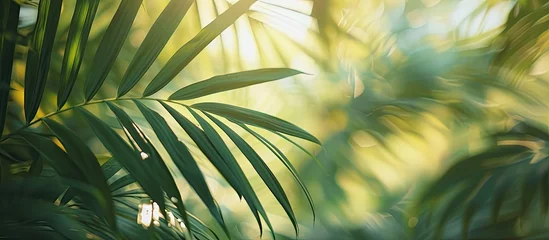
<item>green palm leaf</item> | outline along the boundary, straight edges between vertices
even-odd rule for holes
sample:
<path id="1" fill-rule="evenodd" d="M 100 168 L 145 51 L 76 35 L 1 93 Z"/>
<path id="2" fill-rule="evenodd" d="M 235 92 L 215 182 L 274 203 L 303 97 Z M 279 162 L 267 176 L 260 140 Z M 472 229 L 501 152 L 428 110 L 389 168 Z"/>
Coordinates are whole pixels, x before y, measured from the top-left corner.
<path id="1" fill-rule="evenodd" d="M 96 54 L 89 70 L 89 74 L 85 84 L 85 97 L 86 101 L 90 101 L 100 89 L 114 63 L 130 30 L 139 8 L 141 6 L 142 0 L 122 0 L 102 39 Z"/>
<path id="2" fill-rule="evenodd" d="M 61 109 L 67 101 L 77 79 L 80 68 L 86 47 L 88 38 L 93 21 L 99 4 L 99 0 L 84 0 L 82 1 L 77 1 L 71 22 L 61 70 L 60 85 L 57 97 L 57 105 L 58 109 Z"/>
<path id="3" fill-rule="evenodd" d="M 192 0 L 171 0 L 152 26 L 151 29 L 146 36 L 125 73 L 118 90 L 117 96 L 119 97 L 124 95 L 133 88 L 142 77 L 152 64 L 168 41 L 179 24 L 194 1 Z"/>
<path id="4" fill-rule="evenodd" d="M 212 41 L 224 30 L 232 24 L 237 19 L 248 10 L 248 8 L 257 0 L 240 0 L 235 4 L 200 31 L 197 35 L 177 51 L 149 84 L 142 95 L 149 96 L 159 91 L 165 86 L 182 70 Z"/>
<path id="5" fill-rule="evenodd" d="M 141 151 L 148 155 L 146 163 L 150 169 L 154 170 L 155 174 L 158 178 L 157 181 L 163 183 L 162 186 L 170 198 L 172 197 L 176 199 L 175 203 L 186 225 L 191 227 L 181 195 L 169 170 L 157 151 L 143 132 L 122 109 L 111 103 L 107 103 L 110 109 L 115 113 L 121 124 L 126 130 L 131 138 L 137 145 Z"/>
<path id="6" fill-rule="evenodd" d="M 172 94 L 169 98 L 171 100 L 187 100 L 225 91 L 236 89 L 253 85 L 272 81 L 296 75 L 302 73 L 302 72 L 293 69 L 277 68 L 265 68 L 267 69 L 262 69 L 240 72 L 213 77 L 209 79 L 192 84 L 181 89 Z"/>
<path id="7" fill-rule="evenodd" d="M 157 202 L 163 212 L 165 208 L 163 193 L 160 187 L 160 183 L 157 182 L 151 174 L 150 169 L 143 165 L 141 155 L 133 149 L 112 129 L 94 115 L 83 109 L 79 109 L 94 132 L 101 141 L 102 144 L 112 153 L 114 158 L 119 160 L 122 164 L 137 181 L 155 202 Z"/>
<path id="8" fill-rule="evenodd" d="M 260 230 L 262 234 L 262 225 L 258 213 L 262 216 L 273 234 L 274 231 L 265 211 L 258 198 L 242 170 L 234 157 L 226 145 L 216 131 L 201 117 L 189 108 L 188 109 L 197 120 L 204 130 L 202 131 L 191 122 L 173 108 L 166 104 L 162 103 L 164 107 L 197 144 L 206 155 L 235 189 L 239 195 L 244 197 L 248 204 L 258 223 Z"/>
<path id="9" fill-rule="evenodd" d="M 223 219 L 221 212 L 211 194 L 211 193 L 202 173 L 188 149 L 177 137 L 165 120 L 157 113 L 138 101 L 134 101 L 149 123 L 162 144 L 169 154 L 187 181 L 208 208 L 210 212 L 228 235 L 228 230 Z"/>
<path id="10" fill-rule="evenodd" d="M 65 148 L 67 153 L 70 158 L 75 160 L 74 162 L 81 171 L 89 184 L 98 188 L 101 192 L 105 201 L 105 212 L 104 214 L 110 225 L 114 225 L 115 221 L 114 217 L 115 213 L 114 212 L 112 200 L 109 189 L 97 159 L 91 150 L 78 138 L 76 134 L 58 122 L 51 120 L 43 120 L 46 124 L 59 139 Z"/>
<path id="11" fill-rule="evenodd" d="M 316 143 L 320 144 L 319 140 L 309 133 L 295 125 L 279 118 L 260 112 L 231 105 L 219 103 L 213 103 L 210 102 L 206 103 L 200 103 L 192 105 L 191 107 L 204 111 L 218 115 L 229 119 L 233 119 L 239 121 L 252 125 L 286 134 L 307 140 Z"/>
<path id="12" fill-rule="evenodd" d="M 226 125 L 211 115 L 206 114 L 212 121 L 222 129 L 237 146 L 240 150 L 246 157 L 251 164 L 264 182 L 284 209 L 286 213 L 290 219 L 294 227 L 296 234 L 298 234 L 298 227 L 296 218 L 285 192 L 276 178 L 272 172 L 269 168 L 261 158 L 246 141 L 243 140 L 239 135 Z"/>
<path id="13" fill-rule="evenodd" d="M 24 101 L 25 115 L 27 123 L 31 122 L 37 113 L 45 88 L 48 77 L 48 73 L 50 65 L 50 60 L 54 41 L 61 11 L 62 0 L 46 0 L 40 2 L 39 8 L 38 19 L 35 27 L 34 34 L 28 54 L 25 75 L 25 97 Z"/>
<path id="14" fill-rule="evenodd" d="M 20 8 L 19 5 L 11 1 L 2 1 L 0 5 L 2 8 L 1 13 L 2 13 L 0 29 L 1 34 L 0 39 L 0 114 L 0 134 L 2 134 L 5 123 L 8 104 L 12 71 L 13 63 L 13 59 L 15 48 L 15 37 L 17 33 L 17 28 Z"/>

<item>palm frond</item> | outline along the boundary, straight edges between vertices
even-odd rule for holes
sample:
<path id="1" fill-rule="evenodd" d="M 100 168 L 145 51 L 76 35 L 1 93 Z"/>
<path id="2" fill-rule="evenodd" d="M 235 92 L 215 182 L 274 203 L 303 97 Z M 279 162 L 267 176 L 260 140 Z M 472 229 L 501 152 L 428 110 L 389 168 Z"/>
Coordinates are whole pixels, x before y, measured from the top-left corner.
<path id="1" fill-rule="evenodd" d="M 175 183 L 177 174 L 170 171 L 167 161 L 168 157 L 228 236 L 229 231 L 220 209 L 209 188 L 195 155 L 189 150 L 192 143 L 212 163 L 238 195 L 246 200 L 261 229 L 261 216 L 273 234 L 274 230 L 262 205 L 239 164 L 217 131 L 198 113 L 203 113 L 226 133 L 252 164 L 288 215 L 297 233 L 297 220 L 287 196 L 277 178 L 261 158 L 244 139 L 210 113 L 272 131 L 319 143 L 318 139 L 298 126 L 279 118 L 245 108 L 217 103 L 205 103 L 188 106 L 181 101 L 294 76 L 302 72 L 293 69 L 283 68 L 258 69 L 221 75 L 184 87 L 166 99 L 149 97 L 165 87 L 211 42 L 230 26 L 254 4 L 256 0 L 242 0 L 235 3 L 178 50 L 148 85 L 142 97 L 125 97 L 143 78 L 179 25 L 193 1 L 170 1 L 153 25 L 135 54 L 118 87 L 116 98 L 108 98 L 98 95 L 121 51 L 143 1 L 125 0 L 120 3 L 105 32 L 91 39 L 95 16 L 100 9 L 99 1 L 78 1 L 74 7 L 61 64 L 53 62 L 53 45 L 58 39 L 58 24 L 64 4 L 56 0 L 44 0 L 39 2 L 37 23 L 32 34 L 25 66 L 24 108 L 26 121 L 17 128 L 9 127 L 9 132 L 0 138 L 2 161 L 2 184 L 10 188 L 20 176 L 30 188 L 36 184 L 33 179 L 46 169 L 53 167 L 56 180 L 64 190 L 55 192 L 56 198 L 35 205 L 48 217 L 37 219 L 9 209 L 14 218 L 22 217 L 13 223 L 16 230 L 28 227 L 24 221 L 35 219 L 40 226 L 30 225 L 29 236 L 33 234 L 55 238 L 65 237 L 79 239 L 92 236 L 100 239 L 155 237 L 163 239 L 176 238 L 188 238 L 187 231 L 199 239 L 216 239 L 216 235 L 188 212 L 179 188 Z M 2 73 L 11 72 L 13 62 L 17 60 L 13 55 L 14 41 L 9 34 L 2 34 Z M 2 20 L 3 32 L 15 31 L 18 5 L 4 0 Z M 57 86 L 57 111 L 40 113 L 47 82 Z M 143 210 L 138 206 L 155 209 L 161 217 L 149 221 L 144 228 L 138 225 Z M 110 153 L 112 159 L 101 165 L 97 150 L 86 143 L 91 139 L 97 141 Z M 82 75 L 85 101 L 74 105 L 69 101 Z M 86 63 L 86 49 L 96 38 L 101 40 L 90 63 Z M 171 106 L 184 106 L 201 126 L 196 126 L 177 109 Z M 70 126 L 71 121 L 79 122 L 83 119 L 92 131 L 82 131 Z M 23 170 L 14 175 L 5 167 L 20 162 L 25 163 Z M 191 144 L 181 141 L 176 133 L 182 129 L 192 139 Z M 71 232 L 55 224 L 64 224 L 84 231 Z M 8 74 L 2 74 L 2 86 L 9 85 L 11 78 Z M 19 202 L 17 206 L 33 203 L 39 199 L 28 198 Z M 23 155 L 11 145 L 31 150 L 28 155 Z M 288 159 L 275 148 L 276 156 L 288 164 Z M 159 103 L 170 115 L 159 113 L 163 109 L 148 103 Z M 42 233 L 42 221 L 47 221 L 47 233 Z M 167 157 L 158 152 L 159 146 L 166 150 Z M 144 133 L 144 128 L 151 129 L 155 136 Z M 3 98 L 1 104 L 5 110 L 8 100 Z M 52 73 L 60 69 L 59 79 Z M 6 111 L 2 111 L 2 122 L 6 119 Z M 174 119 L 180 126 L 169 125 Z M 299 184 L 307 194 L 304 183 Z M 97 112 L 96 107 L 107 110 Z"/>

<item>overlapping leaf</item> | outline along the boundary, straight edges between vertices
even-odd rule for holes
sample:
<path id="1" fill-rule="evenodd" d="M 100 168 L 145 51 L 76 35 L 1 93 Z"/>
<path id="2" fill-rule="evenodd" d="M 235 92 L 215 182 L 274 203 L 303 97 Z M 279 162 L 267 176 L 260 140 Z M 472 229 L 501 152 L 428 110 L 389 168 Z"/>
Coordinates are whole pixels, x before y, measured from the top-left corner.
<path id="1" fill-rule="evenodd" d="M 147 86 L 143 94 L 145 96 L 149 96 L 159 91 L 165 86 L 199 54 L 204 48 L 237 19 L 249 9 L 249 7 L 257 0 L 240 0 L 226 11 L 220 15 L 213 21 L 204 28 L 192 39 L 177 51 L 160 71 L 153 79 L 151 83 Z"/>
<path id="2" fill-rule="evenodd" d="M 88 183 L 98 188 L 101 192 L 105 202 L 105 211 L 104 215 L 110 224 L 114 225 L 114 210 L 111 195 L 106 181 L 96 157 L 92 151 L 78 138 L 76 134 L 58 122 L 51 120 L 43 120 L 62 143 L 66 150 L 68 155 L 83 174 Z"/>
<path id="3" fill-rule="evenodd" d="M 76 2 L 76 4 L 69 31 L 61 70 L 60 83 L 60 87 L 57 96 L 57 105 L 58 109 L 61 109 L 68 99 L 78 75 L 86 47 L 88 38 L 93 21 L 99 4 L 99 0 L 82 0 Z"/>
<path id="4" fill-rule="evenodd" d="M 115 113 L 121 124 L 129 134 L 131 138 L 137 145 L 148 157 L 145 162 L 146 166 L 154 171 L 157 178 L 157 182 L 162 184 L 162 187 L 170 197 L 176 198 L 175 204 L 177 205 L 179 212 L 183 218 L 185 224 L 190 226 L 189 220 L 186 213 L 186 209 L 183 203 L 183 200 L 175 182 L 169 170 L 160 156 L 160 155 L 143 132 L 122 109 L 111 103 L 107 103 L 110 109 Z"/>
<path id="5" fill-rule="evenodd" d="M 198 146 L 201 150 L 210 160 L 239 194 L 243 196 L 247 202 L 258 223 L 261 233 L 262 225 L 258 213 L 259 212 L 272 232 L 274 233 L 273 229 L 264 209 L 244 173 L 238 164 L 236 160 L 226 145 L 216 131 L 204 119 L 189 108 L 188 109 L 197 120 L 204 130 L 200 129 L 173 108 L 166 104 L 162 103 L 164 107 L 188 134 Z"/>
<path id="6" fill-rule="evenodd" d="M 192 105 L 191 107 L 204 111 L 218 115 L 229 119 L 233 119 L 244 123 L 256 126 L 270 130 L 283 133 L 300 138 L 316 143 L 320 144 L 320 141 L 315 137 L 309 133 L 295 125 L 287 121 L 264 113 L 240 107 L 219 103 L 208 102 L 206 103 L 200 103 Z"/>
<path id="7" fill-rule="evenodd" d="M 139 8 L 141 6 L 142 0 L 122 0 L 117 10 L 104 35 L 88 72 L 89 73 L 85 83 L 85 95 L 86 101 L 90 101 L 95 95 L 101 87 L 114 63 L 130 30 Z"/>
<path id="8" fill-rule="evenodd" d="M 156 180 L 153 176 L 155 173 L 151 172 L 151 169 L 145 167 L 145 165 L 140 161 L 143 161 L 139 153 L 133 149 L 112 129 L 106 124 L 95 116 L 84 109 L 78 109 L 82 114 L 98 138 L 108 151 L 111 152 L 112 156 L 120 162 L 124 167 L 135 179 L 150 197 L 154 202 L 155 200 L 163 212 L 165 208 L 164 199 L 164 194 Z"/>
<path id="9" fill-rule="evenodd" d="M 208 208 L 212 215 L 225 231 L 228 235 L 228 231 L 222 216 L 221 212 L 216 203 L 211 193 L 202 173 L 187 147 L 180 141 L 164 119 L 156 112 L 150 109 L 138 101 L 134 101 L 151 126 L 160 141 L 187 181 Z"/>
<path id="10" fill-rule="evenodd" d="M 25 75 L 24 101 L 25 115 L 27 123 L 32 121 L 38 110 L 45 88 L 48 77 L 48 73 L 49 69 L 52 50 L 61 11 L 62 0 L 45 0 L 39 3 L 38 17 L 28 54 L 27 59 Z"/>
<path id="11" fill-rule="evenodd" d="M 132 89 L 143 76 L 150 67 L 170 38 L 177 27 L 194 1 L 192 0 L 171 0 L 155 22 L 146 36 L 125 73 L 118 90 L 117 96 L 122 96 Z"/>
<path id="12" fill-rule="evenodd" d="M 0 11 L 2 14 L 0 25 L 0 32 L 3 32 L 0 36 L 0 110 L 0 135 L 2 134 L 4 127 L 6 116 L 9 97 L 11 77 L 12 74 L 13 60 L 16 42 L 17 29 L 20 9 L 19 5 L 12 1 L 3 1 L 0 3 L 1 9 Z"/>
<path id="13" fill-rule="evenodd" d="M 298 231 L 298 227 L 296 218 L 285 192 L 276 178 L 272 172 L 269 168 L 261 158 L 249 144 L 233 130 L 210 114 L 206 114 L 210 119 L 224 131 L 246 157 L 251 164 L 278 201 L 281 205 L 289 217 L 292 223 L 297 235 Z"/>

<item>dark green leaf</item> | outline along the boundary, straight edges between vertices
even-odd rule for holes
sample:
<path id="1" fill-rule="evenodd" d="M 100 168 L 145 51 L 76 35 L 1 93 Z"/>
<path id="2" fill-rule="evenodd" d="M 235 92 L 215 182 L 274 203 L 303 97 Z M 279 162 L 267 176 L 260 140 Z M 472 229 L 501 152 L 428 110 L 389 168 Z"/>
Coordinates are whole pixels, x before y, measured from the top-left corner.
<path id="1" fill-rule="evenodd" d="M 205 113 L 209 118 L 224 131 L 246 157 L 249 161 L 283 208 L 289 217 L 296 230 L 297 235 L 297 221 L 294 214 L 286 194 L 278 181 L 275 176 L 265 163 L 261 158 L 246 141 L 243 140 L 239 135 L 226 125 L 211 115 Z"/>
<path id="2" fill-rule="evenodd" d="M 87 239 L 87 230 L 88 228 L 65 212 L 66 207 L 60 206 L 56 206 L 55 204 L 23 197 L 19 197 L 9 201 L 9 208 L 3 208 L 9 212 L 3 211 L 4 217 L 12 216 L 16 216 L 23 219 L 18 220 L 29 221 L 42 221 L 56 232 L 60 233 L 67 239 Z"/>
<path id="3" fill-rule="evenodd" d="M 216 131 L 201 117 L 188 107 L 188 109 L 197 120 L 204 130 L 203 131 L 170 106 L 162 102 L 164 107 L 188 134 L 198 146 L 201 150 L 210 160 L 239 194 L 244 196 L 248 204 L 258 223 L 261 233 L 262 231 L 262 225 L 258 213 L 259 210 L 272 232 L 272 227 L 268 218 L 260 202 L 243 172 L 230 151 Z"/>
<path id="4" fill-rule="evenodd" d="M 521 201 L 520 216 L 524 217 L 528 209 L 534 198 L 537 191 L 537 186 L 547 179 L 542 178 L 549 172 L 549 157 L 545 157 L 547 158 L 542 159 L 538 162 L 529 166 L 529 170 L 526 175 L 522 184 L 521 191 L 522 192 L 521 197 Z"/>
<path id="5" fill-rule="evenodd" d="M 153 94 L 160 90 L 165 86 L 178 74 L 212 41 L 239 18 L 243 14 L 247 11 L 252 4 L 256 2 L 256 0 L 240 0 L 220 15 L 213 21 L 204 28 L 192 39 L 177 51 L 160 71 L 146 88 L 143 94 L 145 97 Z"/>
<path id="6" fill-rule="evenodd" d="M 101 87 L 114 63 L 130 30 L 139 8 L 143 0 L 122 0 L 102 39 L 88 73 L 88 77 L 85 83 L 85 95 L 86 101 L 90 101 L 95 95 Z"/>
<path id="7" fill-rule="evenodd" d="M 297 171 L 293 165 L 281 150 L 279 149 L 272 143 L 267 139 L 256 132 L 249 128 L 245 125 L 240 123 L 236 123 L 241 127 L 247 131 L 255 137 L 271 151 L 285 166 L 290 172 L 296 181 L 297 181 L 305 195 L 310 205 L 313 217 L 313 223 L 316 217 L 314 205 L 312 198 L 306 186 L 298 175 Z"/>
<path id="8" fill-rule="evenodd" d="M 510 168 L 504 171 L 504 173 L 496 179 L 496 184 L 493 191 L 493 197 L 492 195 L 493 201 L 491 211 L 491 219 L 494 223 L 498 221 L 499 216 L 501 208 L 503 204 L 506 199 L 506 194 L 508 193 L 518 177 L 517 170 L 522 166 L 518 166 L 515 168 Z"/>
<path id="9" fill-rule="evenodd" d="M 125 73 L 118 90 L 117 96 L 119 97 L 124 95 L 133 88 L 149 68 L 158 56 L 182 20 L 188 10 L 194 1 L 192 0 L 171 0 L 157 19 L 146 36 Z"/>
<path id="10" fill-rule="evenodd" d="M 76 4 L 69 31 L 62 64 L 60 80 L 60 86 L 57 97 L 57 105 L 58 109 L 61 109 L 68 99 L 76 80 L 82 61 L 91 27 L 99 4 L 99 0 L 78 0 Z"/>
<path id="11" fill-rule="evenodd" d="M 313 159 L 320 168 L 325 172 L 326 172 L 323 165 L 318 159 L 316 156 L 311 153 L 306 149 L 289 138 L 284 135 L 274 131 L 270 131 L 277 135 L 281 137 L 294 145 L 304 152 Z"/>
<path id="12" fill-rule="evenodd" d="M 268 68 L 264 69 L 259 69 L 255 70 L 232 73 L 224 75 L 215 76 L 206 80 L 195 83 L 178 90 L 169 97 L 170 100 L 186 100 L 200 97 L 220 92 L 246 87 L 252 85 L 268 82 L 296 75 L 302 73 L 302 72 L 293 69 L 283 68 Z"/>
<path id="13" fill-rule="evenodd" d="M 104 175 L 107 180 L 109 179 L 117 173 L 122 169 L 122 166 L 113 158 L 111 158 L 101 166 L 102 170 Z"/>
<path id="14" fill-rule="evenodd" d="M 62 2 L 61 0 L 44 0 L 39 3 L 38 17 L 28 54 L 27 59 L 25 75 L 24 101 L 25 115 L 27 123 L 31 122 L 37 113 L 45 88 L 50 64 L 50 60 L 60 15 Z"/>
<path id="15" fill-rule="evenodd" d="M 45 119 L 43 120 L 46 124 L 58 138 L 65 148 L 69 156 L 80 170 L 87 181 L 86 182 L 96 187 L 100 191 L 105 202 L 105 210 L 104 215 L 110 224 L 114 226 L 115 220 L 114 221 L 115 215 L 111 195 L 107 183 L 97 159 L 94 154 L 76 134 L 62 124 L 52 120 Z"/>
<path id="16" fill-rule="evenodd" d="M 185 145 L 181 142 L 170 128 L 166 121 L 156 112 L 150 109 L 138 101 L 134 101 L 151 126 L 158 138 L 173 160 L 187 181 L 205 204 L 218 223 L 220 224 L 228 235 L 228 229 L 224 222 L 221 212 L 212 196 L 204 177 L 196 162 Z"/>
<path id="17" fill-rule="evenodd" d="M 135 143 L 139 146 L 140 150 L 149 155 L 148 159 L 145 162 L 146 166 L 154 170 L 157 181 L 162 187 L 171 199 L 172 197 L 177 199 L 176 204 L 185 224 L 189 226 L 189 222 L 185 207 L 178 188 L 169 170 L 162 159 L 160 155 L 143 132 L 122 109 L 119 108 L 115 105 L 107 102 L 107 104 L 111 110 L 115 113 L 121 124 L 129 134 Z"/>
<path id="18" fill-rule="evenodd" d="M 481 208 L 483 204 L 487 202 L 491 195 L 497 181 L 499 174 L 495 174 L 494 176 L 487 175 L 479 184 L 480 187 L 471 193 L 464 212 L 462 230 L 462 238 L 467 240 L 469 229 L 469 224 L 475 213 Z"/>
<path id="19" fill-rule="evenodd" d="M 154 201 L 158 204 L 162 211 L 164 211 L 165 207 L 162 189 L 160 187 L 156 182 L 153 175 L 158 173 L 151 172 L 151 169 L 146 168 L 142 161 L 140 154 L 135 151 L 112 129 L 106 124 L 85 109 L 78 108 L 79 112 L 81 112 L 100 141 L 116 160 L 118 160 L 121 164 L 136 180 L 150 197 Z"/>
<path id="20" fill-rule="evenodd" d="M 69 184 L 69 186 L 73 186 L 74 192 L 71 192 L 70 196 L 79 195 L 85 203 L 94 208 L 98 216 L 104 216 L 103 212 L 105 208 L 105 201 L 101 195 L 97 196 L 95 188 L 89 185 L 83 184 L 88 182 L 83 171 L 78 166 L 76 159 L 72 159 L 59 147 L 51 140 L 34 133 L 25 132 L 21 132 L 20 135 L 25 140 L 40 153 L 43 158 L 54 168 L 61 177 L 66 178 L 62 181 Z"/>
<path id="21" fill-rule="evenodd" d="M 453 214 L 461 207 L 476 185 L 475 184 L 471 184 L 463 188 L 458 191 L 450 200 L 446 205 L 439 220 L 439 223 L 436 230 L 434 239 L 441 239 L 445 224 L 449 221 Z M 479 178 L 471 178 L 471 181 L 468 183 L 473 183 Z"/>
<path id="22" fill-rule="evenodd" d="M 540 203 L 542 214 L 547 214 L 547 212 L 549 208 L 549 171 L 548 171 L 541 177 L 540 190 L 540 198 L 541 205 Z"/>
<path id="23" fill-rule="evenodd" d="M 43 160 L 40 156 L 39 158 L 34 160 L 31 165 L 28 172 L 30 176 L 40 176 L 40 175 L 42 172 L 44 166 L 43 161 Z"/>
<path id="24" fill-rule="evenodd" d="M 209 102 L 207 103 L 200 103 L 192 105 L 193 108 L 208 112 L 227 118 L 230 120 L 236 120 L 251 125 L 266 129 L 283 133 L 300 138 L 316 143 L 320 144 L 319 140 L 309 133 L 295 125 L 287 121 L 267 114 L 252 110 L 226 104 Z"/>
<path id="25" fill-rule="evenodd" d="M 123 188 L 131 184 L 136 182 L 134 178 L 129 174 L 121 177 L 109 185 L 109 188 L 111 192 L 114 192 Z"/>
<path id="26" fill-rule="evenodd" d="M 12 1 L 2 1 L 0 4 L 1 8 L 0 11 L 1 15 L 0 30 L 2 33 L 0 36 L 0 135 L 2 134 L 4 127 L 9 99 L 10 86 L 13 64 L 13 60 L 16 42 L 17 28 L 20 8 L 19 4 Z"/>
<path id="27" fill-rule="evenodd" d="M 531 154 L 527 152 L 531 150 L 523 146 L 495 146 L 494 148 L 458 162 L 445 172 L 443 176 L 437 181 L 435 185 L 430 188 L 426 194 L 422 197 L 423 201 L 428 201 L 429 199 L 433 199 L 443 194 L 447 191 L 447 187 L 459 181 L 479 172 L 515 164 L 531 159 Z"/>
<path id="28" fill-rule="evenodd" d="M 174 109 L 167 105 L 162 103 L 163 105 L 184 130 L 191 138 L 195 142 L 197 146 L 216 168 L 238 194 L 239 198 L 242 198 L 242 193 L 241 184 L 236 176 L 233 168 L 231 168 L 217 151 L 201 129 L 196 126 L 186 118 Z"/>
<path id="29" fill-rule="evenodd" d="M 34 133 L 26 132 L 22 132 L 18 134 L 32 146 L 35 150 L 39 152 L 44 159 L 55 169 L 60 176 L 72 179 L 84 181 L 84 175 L 81 170 L 67 154 L 60 148 L 50 139 L 39 135 Z"/>

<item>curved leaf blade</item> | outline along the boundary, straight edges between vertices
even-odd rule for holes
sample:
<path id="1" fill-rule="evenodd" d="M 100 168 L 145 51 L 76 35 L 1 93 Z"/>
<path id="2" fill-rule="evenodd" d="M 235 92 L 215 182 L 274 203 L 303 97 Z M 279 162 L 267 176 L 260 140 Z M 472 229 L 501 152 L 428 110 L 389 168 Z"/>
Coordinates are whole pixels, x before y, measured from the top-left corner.
<path id="1" fill-rule="evenodd" d="M 164 107 L 198 145 L 204 153 L 208 152 L 215 153 L 212 157 L 219 158 L 225 163 L 224 166 L 227 170 L 217 168 L 220 172 L 224 171 L 223 175 L 232 175 L 235 179 L 236 183 L 230 184 L 237 186 L 238 191 L 246 200 L 257 221 L 262 234 L 262 225 L 258 213 L 259 212 L 265 220 L 272 232 L 274 232 L 264 209 L 244 173 L 236 161 L 236 160 L 224 142 L 214 129 L 201 117 L 189 108 L 188 109 L 204 130 L 201 130 L 173 108 L 166 104 L 161 102 Z"/>
<path id="2" fill-rule="evenodd" d="M 30 46 L 27 58 L 25 73 L 24 104 L 26 122 L 30 123 L 37 113 L 45 88 L 49 69 L 52 50 L 61 11 L 62 0 L 44 0 L 39 3 L 38 17 L 33 36 Z"/>
<path id="3" fill-rule="evenodd" d="M 108 125 L 86 110 L 81 108 L 77 108 L 79 112 L 83 115 L 93 131 L 98 138 L 105 147 L 112 155 L 135 179 L 150 197 L 154 201 L 158 204 L 160 208 L 164 211 L 165 207 L 162 189 L 160 187 L 156 182 L 153 176 L 155 173 L 151 172 L 151 169 L 146 168 L 141 161 L 143 161 L 139 154 L 135 151 L 112 129 Z"/>
<path id="4" fill-rule="evenodd" d="M 264 68 L 266 69 L 261 69 L 239 72 L 216 76 L 200 82 L 194 83 L 179 90 L 172 94 L 169 98 L 169 100 L 187 100 L 225 91 L 236 89 L 277 80 L 303 73 L 303 72 L 287 68 Z"/>
<path id="5" fill-rule="evenodd" d="M 149 159 L 144 163 L 149 167 L 155 171 L 158 183 L 162 183 L 162 187 L 170 198 L 173 197 L 177 199 L 175 203 L 183 219 L 184 223 L 188 226 L 191 226 L 187 215 L 185 206 L 179 190 L 168 168 L 157 151 L 141 129 L 133 121 L 128 114 L 114 104 L 107 102 L 108 107 L 113 111 L 122 125 L 130 135 L 134 142 L 136 142 L 141 150 L 149 155 Z"/>
<path id="6" fill-rule="evenodd" d="M 22 132 L 18 134 L 46 159 L 45 160 L 57 171 L 60 176 L 67 178 L 84 181 L 83 174 L 81 170 L 67 154 L 52 141 L 47 138 L 34 133 L 26 132 Z"/>
<path id="7" fill-rule="evenodd" d="M 68 155 L 72 159 L 76 166 L 80 169 L 87 181 L 89 183 L 97 188 L 101 192 L 105 202 L 105 215 L 108 222 L 114 227 L 115 221 L 115 214 L 112 199 L 109 188 L 100 166 L 94 154 L 82 141 L 76 134 L 62 124 L 52 120 L 45 119 L 43 120 L 64 146 Z"/>
<path id="8" fill-rule="evenodd" d="M 105 216 L 103 213 L 106 208 L 108 212 L 108 207 L 104 199 L 96 194 L 97 190 L 89 185 L 82 183 L 90 183 L 85 177 L 84 173 L 77 164 L 75 159 L 73 159 L 50 139 L 34 133 L 26 132 L 21 132 L 20 136 L 34 148 L 55 170 L 59 175 L 64 178 L 63 182 L 74 188 L 70 188 L 70 195 L 79 195 L 86 204 L 92 207 L 98 216 Z"/>
<path id="9" fill-rule="evenodd" d="M 117 93 L 118 97 L 123 96 L 133 88 L 143 76 L 153 63 L 160 53 L 182 20 L 188 10 L 194 1 L 192 0 L 171 0 L 154 23 L 142 43 L 130 64 L 123 77 Z"/>
<path id="10" fill-rule="evenodd" d="M 218 36 L 228 27 L 236 21 L 239 17 L 245 13 L 256 0 L 240 0 L 220 15 L 213 21 L 205 27 L 192 39 L 177 51 L 160 71 L 146 88 L 142 96 L 149 96 L 159 91 L 165 86 L 178 74 L 212 41 Z"/>
<path id="11" fill-rule="evenodd" d="M 62 64 L 60 80 L 60 85 L 57 96 L 57 104 L 58 110 L 62 108 L 68 99 L 76 81 L 77 77 L 82 61 L 91 27 L 99 4 L 99 0 L 78 0 L 76 4 L 70 26 Z"/>
<path id="12" fill-rule="evenodd" d="M 143 0 L 122 0 L 118 8 L 101 41 L 89 70 L 89 74 L 84 86 L 86 101 L 90 101 L 98 91 L 104 82 L 117 57 L 130 30 L 142 1 Z"/>
<path id="13" fill-rule="evenodd" d="M 202 152 L 227 181 L 237 193 L 240 198 L 242 198 L 242 193 L 241 184 L 234 173 L 234 169 L 231 168 L 217 151 L 206 136 L 203 131 L 174 109 L 167 105 L 162 103 L 162 104 L 168 111 L 171 115 L 179 124 L 183 129 L 191 138 Z"/>
<path id="14" fill-rule="evenodd" d="M 292 144 L 297 147 L 314 160 L 319 167 L 326 173 L 326 171 L 323 165 L 318 158 L 302 146 L 297 143 L 284 135 L 274 131 L 270 131 L 273 133 L 279 136 Z"/>
<path id="15" fill-rule="evenodd" d="M 315 221 L 316 217 L 315 209 L 311 194 L 309 192 L 306 186 L 299 176 L 296 169 L 283 152 L 267 139 L 245 125 L 240 123 L 236 123 L 241 127 L 251 134 L 256 138 L 272 152 L 285 166 L 290 172 L 294 178 L 299 184 L 301 189 L 304 193 L 307 199 L 311 209 L 313 217 L 313 222 Z"/>
<path id="16" fill-rule="evenodd" d="M 0 135 L 2 134 L 6 118 L 9 97 L 11 77 L 13 65 L 17 31 L 19 17 L 20 5 L 12 1 L 3 1 L 0 3 L 1 9 L 0 11 L 2 14 L 0 25 L 0 32 L 3 32 L 0 36 L 0 110 Z"/>
<path id="17" fill-rule="evenodd" d="M 202 173 L 188 149 L 177 137 L 163 117 L 140 102 L 135 100 L 134 102 L 149 123 L 162 144 L 187 181 L 207 207 L 212 215 L 228 235 L 228 230 L 223 218 L 220 210 L 215 202 Z"/>
<path id="18" fill-rule="evenodd" d="M 281 205 L 290 219 L 292 223 L 297 235 L 298 233 L 298 227 L 296 218 L 288 199 L 287 196 L 279 182 L 275 176 L 269 168 L 261 158 L 250 145 L 235 132 L 230 128 L 226 125 L 211 115 L 206 113 L 205 113 L 212 121 L 222 129 L 237 146 L 240 150 L 246 157 L 264 182 L 273 194 L 277 200 Z"/>
<path id="19" fill-rule="evenodd" d="M 303 139 L 319 144 L 321 143 L 318 139 L 306 131 L 291 123 L 282 119 L 263 113 L 249 109 L 226 104 L 218 103 L 209 102 L 205 103 L 200 103 L 192 105 L 191 107 L 224 117 L 230 120 L 236 120 L 251 125 L 270 130 L 283 133 Z"/>

